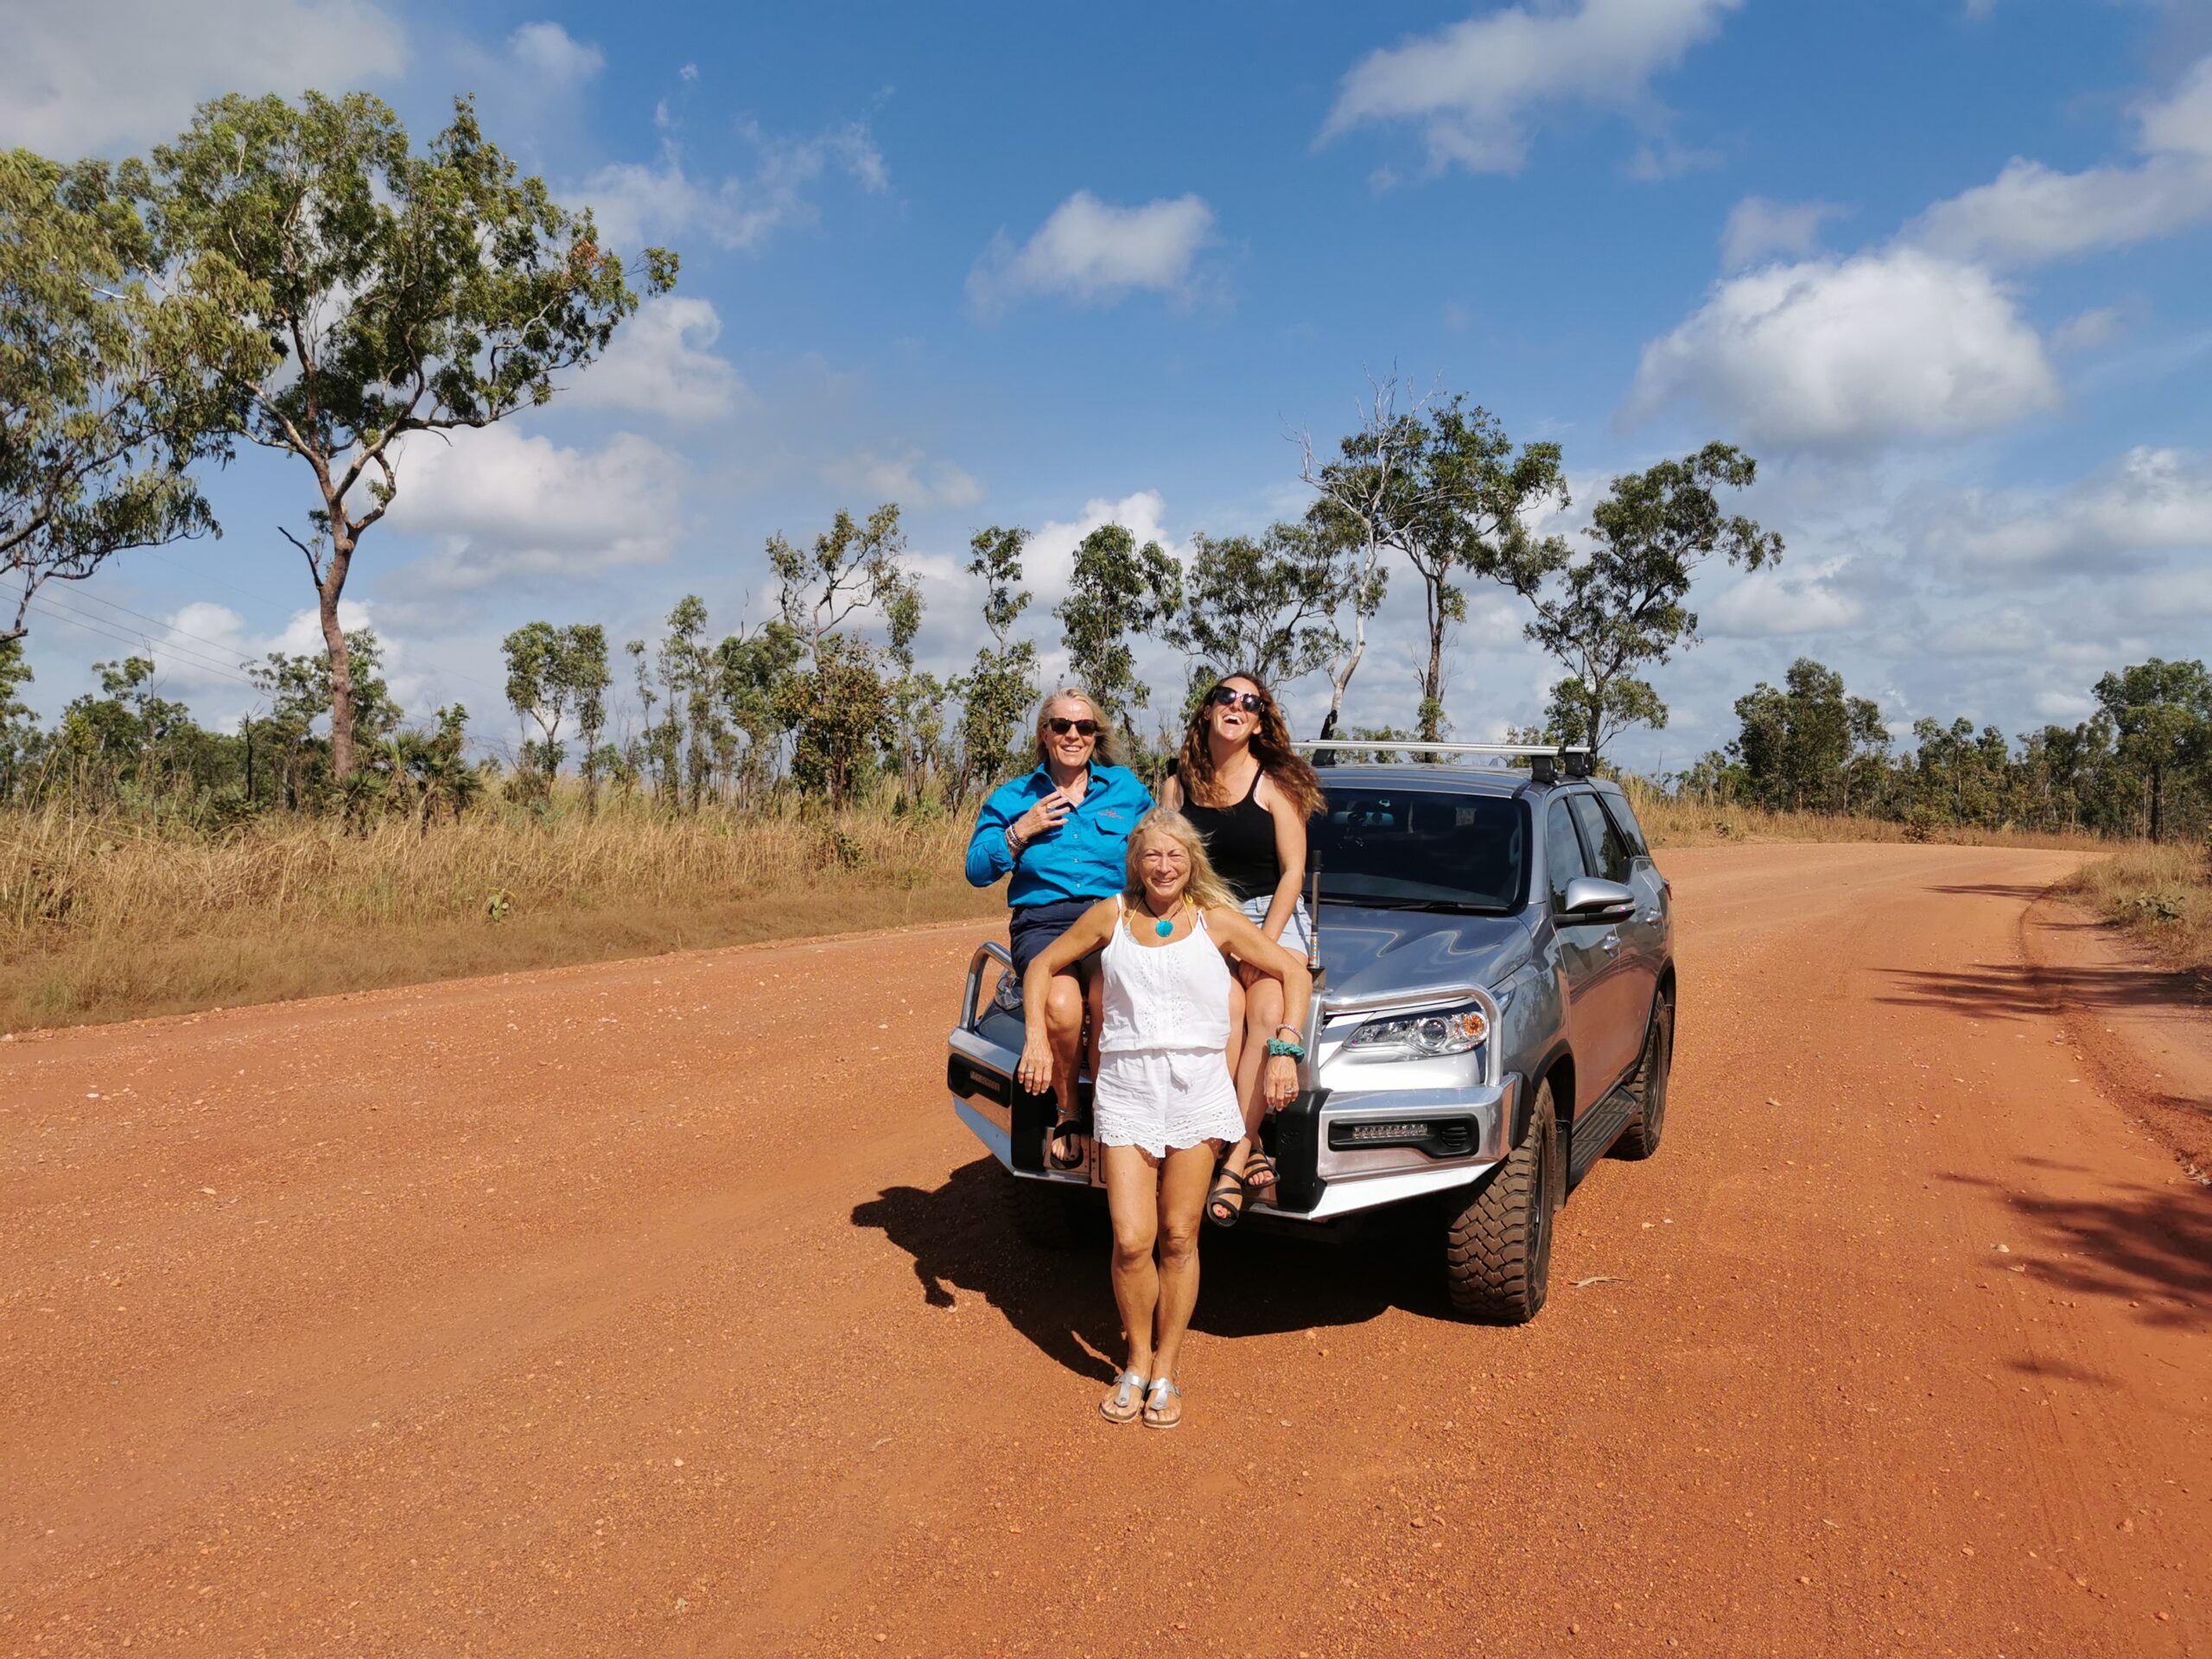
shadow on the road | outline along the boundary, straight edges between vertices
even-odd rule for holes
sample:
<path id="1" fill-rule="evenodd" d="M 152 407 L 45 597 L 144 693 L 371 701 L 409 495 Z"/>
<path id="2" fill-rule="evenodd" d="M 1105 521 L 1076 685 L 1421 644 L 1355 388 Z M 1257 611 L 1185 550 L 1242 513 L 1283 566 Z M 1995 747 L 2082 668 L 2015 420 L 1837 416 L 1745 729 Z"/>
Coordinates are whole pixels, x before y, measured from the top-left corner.
<path id="1" fill-rule="evenodd" d="M 2147 1011 L 2193 1019 L 2202 1017 L 2204 1004 L 2190 976 L 2151 968 L 2114 967 L 2031 967 L 2024 963 L 1984 966 L 1961 970 L 1885 969 L 1895 989 L 1877 1000 L 1891 1006 L 1944 1007 L 1980 1019 L 2013 1019 L 2050 1012 L 2054 998 L 2063 1006 L 2094 1011 Z"/>
<path id="2" fill-rule="evenodd" d="M 980 1295 L 1040 1351 L 1078 1375 L 1110 1382 L 1122 1356 L 1119 1319 L 1111 1297 L 1103 1230 L 1095 1245 L 1061 1253 L 1031 1248 L 1015 1235 L 1008 1212 L 1005 1174 L 988 1155 L 961 1166 L 936 1190 L 899 1185 L 855 1207 L 853 1224 L 876 1230 L 910 1255 L 925 1301 L 950 1306 L 956 1291 Z M 1201 1233 L 1202 1287 L 1192 1330 L 1230 1338 L 1368 1322 L 1392 1306 L 1440 1319 L 1449 1316 L 1433 1261 L 1402 1234 L 1380 1231 L 1361 1241 L 1334 1245 L 1208 1228 Z"/>
<path id="3" fill-rule="evenodd" d="M 2038 1281 L 2061 1291 L 2128 1302 L 2145 1323 L 2167 1328 L 2212 1330 L 2212 1203 L 2201 1187 L 2178 1184 L 2170 1189 L 2131 1188 L 2124 1197 L 2101 1200 L 2044 1198 L 2005 1192 L 2005 1202 L 2032 1230 L 2024 1263 Z M 1957 1185 L 1998 1190 L 1999 1184 L 1986 1178 L 1955 1173 L 1942 1178 Z"/>
<path id="4" fill-rule="evenodd" d="M 1927 890 L 1943 894 L 1999 897 L 2027 903 L 2040 899 L 2050 890 L 2047 884 L 1986 882 L 1939 885 L 1933 886 Z"/>

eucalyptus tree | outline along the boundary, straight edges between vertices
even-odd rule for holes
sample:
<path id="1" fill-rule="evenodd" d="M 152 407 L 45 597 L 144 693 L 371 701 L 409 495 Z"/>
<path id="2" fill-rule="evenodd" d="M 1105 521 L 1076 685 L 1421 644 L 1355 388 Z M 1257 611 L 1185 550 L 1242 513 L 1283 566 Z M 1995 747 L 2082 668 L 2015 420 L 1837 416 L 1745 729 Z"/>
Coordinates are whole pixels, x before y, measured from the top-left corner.
<path id="1" fill-rule="evenodd" d="M 18 149 L 0 153 L 0 570 L 22 584 L 12 621 L 0 624 L 0 642 L 23 636 L 32 600 L 45 582 L 84 580 L 118 551 L 220 531 L 189 470 L 195 460 L 222 452 L 226 420 L 212 387 L 207 353 L 237 350 L 236 335 L 204 300 L 167 292 L 154 276 L 155 245 L 139 214 L 105 162 L 64 166 Z"/>
<path id="2" fill-rule="evenodd" d="M 531 793 L 545 799 L 565 756 L 561 728 L 573 715 L 584 747 L 587 774 L 594 772 L 592 756 L 604 721 L 604 696 L 610 683 L 604 629 L 598 625 L 577 624 L 561 627 L 537 620 L 507 634 L 501 646 L 507 667 L 506 694 L 511 707 L 537 728 L 538 736 L 524 743 L 521 759 Z"/>
<path id="3" fill-rule="evenodd" d="M 1131 711 L 1148 705 L 1150 688 L 1137 677 L 1129 637 L 1160 634 L 1182 607 L 1182 573 L 1179 563 L 1154 541 L 1139 548 L 1131 531 L 1118 524 L 1106 524 L 1090 532 L 1077 547 L 1068 594 L 1053 613 L 1060 621 L 1072 680 L 1096 701 L 1103 714 L 1126 734 L 1131 728 Z"/>
<path id="4" fill-rule="evenodd" d="M 1421 582 L 1427 634 L 1427 656 L 1415 670 L 1420 697 L 1418 728 L 1424 741 L 1443 734 L 1447 641 L 1465 614 L 1465 575 L 1506 581 L 1527 556 L 1527 521 L 1543 509 L 1563 507 L 1569 499 L 1556 443 L 1535 442 L 1516 453 L 1498 419 L 1459 394 L 1440 400 L 1419 398 L 1401 413 L 1395 379 L 1379 385 L 1357 430 L 1341 440 L 1336 459 L 1317 465 L 1307 443 L 1303 476 L 1319 494 L 1319 526 L 1359 548 L 1355 598 L 1367 600 L 1384 550 L 1402 556 Z M 1329 723 L 1332 729 L 1357 656 L 1343 665 Z M 1358 650 L 1364 652 L 1364 618 L 1355 622 Z"/>
<path id="5" fill-rule="evenodd" d="M 2212 784 L 2212 676 L 2201 660 L 2169 661 L 2155 658 L 2101 677 L 2093 690 L 2101 710 L 2112 721 L 2120 765 L 2141 778 L 2148 836 L 2155 843 L 2166 838 L 2175 785 L 2200 793 Z"/>
<path id="6" fill-rule="evenodd" d="M 860 523 L 842 510 L 808 548 L 793 547 L 780 533 L 770 538 L 766 551 L 778 581 L 779 613 L 804 654 L 778 685 L 778 711 L 793 739 L 792 772 L 801 788 L 826 795 L 833 810 L 846 803 L 870 753 L 885 741 L 893 709 L 879 652 L 850 629 L 863 616 L 880 620 L 891 629 L 894 650 L 906 651 L 921 613 L 918 586 L 906 563 L 906 543 L 897 505 L 887 502 Z"/>
<path id="7" fill-rule="evenodd" d="M 1588 552 L 1573 557 L 1564 538 L 1523 536 L 1510 541 L 1509 578 L 1535 608 L 1524 633 L 1567 671 L 1552 693 L 1551 719 L 1564 741 L 1599 749 L 1618 733 L 1638 723 L 1663 728 L 1669 710 L 1643 673 L 1697 639 L 1698 616 L 1685 605 L 1697 569 L 1715 556 L 1748 570 L 1778 562 L 1783 541 L 1746 516 L 1724 514 L 1715 492 L 1720 487 L 1746 488 L 1756 480 L 1756 462 L 1732 446 L 1715 442 L 1685 460 L 1663 461 L 1643 472 L 1616 479 L 1593 511 Z"/>
<path id="8" fill-rule="evenodd" d="M 1309 523 L 1277 523 L 1255 537 L 1195 536 L 1185 577 L 1182 604 L 1165 635 L 1192 659 L 1194 687 L 1204 678 L 1243 670 L 1274 686 L 1294 682 L 1330 663 L 1345 646 L 1335 617 L 1353 594 L 1357 580 L 1357 550 Z"/>
<path id="9" fill-rule="evenodd" d="M 283 528 L 312 575 L 329 664 L 332 772 L 342 783 L 357 765 L 349 654 L 339 607 L 362 537 L 385 517 L 398 493 L 406 439 L 488 425 L 554 397 L 556 377 L 593 361 L 639 301 L 619 258 L 601 246 L 590 213 L 567 211 L 482 134 L 471 99 L 457 99 L 452 121 L 418 154 L 395 114 L 378 99 L 358 92 L 336 100 L 310 91 L 297 102 L 232 94 L 201 105 L 189 130 L 134 175 L 175 290 L 197 307 L 235 430 L 253 443 L 298 457 L 314 476 L 308 537 Z M 645 289 L 658 294 L 674 283 L 674 256 L 647 249 Z"/>
<path id="10" fill-rule="evenodd" d="M 1011 639 L 1012 631 L 1032 601 L 1031 593 L 1021 588 L 1023 552 L 1029 537 L 1027 530 L 993 525 L 975 534 L 967 570 L 984 584 L 982 614 L 990 643 L 979 648 L 971 668 L 960 684 L 963 699 L 960 749 L 960 779 L 963 789 L 998 777 L 1014 766 L 1021 715 L 1038 696 L 1036 649 L 1033 641 Z"/>

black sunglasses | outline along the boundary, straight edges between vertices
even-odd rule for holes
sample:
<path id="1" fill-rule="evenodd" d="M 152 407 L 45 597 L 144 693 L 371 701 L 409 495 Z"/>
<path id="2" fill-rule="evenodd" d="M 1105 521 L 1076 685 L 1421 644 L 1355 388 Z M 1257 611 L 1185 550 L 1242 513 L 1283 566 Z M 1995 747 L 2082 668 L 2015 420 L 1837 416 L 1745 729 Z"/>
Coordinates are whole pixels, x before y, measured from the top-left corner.
<path id="1" fill-rule="evenodd" d="M 1257 694 L 1238 691 L 1229 686 L 1224 685 L 1215 688 L 1209 699 L 1211 703 L 1229 708 L 1240 708 L 1247 712 L 1257 714 L 1265 708 L 1264 699 Z"/>
<path id="2" fill-rule="evenodd" d="M 1057 735 L 1066 735 L 1071 730 L 1085 738 L 1095 737 L 1100 729 L 1097 722 L 1089 719 L 1071 719 L 1065 717 L 1053 717 L 1046 721 L 1049 730 Z"/>

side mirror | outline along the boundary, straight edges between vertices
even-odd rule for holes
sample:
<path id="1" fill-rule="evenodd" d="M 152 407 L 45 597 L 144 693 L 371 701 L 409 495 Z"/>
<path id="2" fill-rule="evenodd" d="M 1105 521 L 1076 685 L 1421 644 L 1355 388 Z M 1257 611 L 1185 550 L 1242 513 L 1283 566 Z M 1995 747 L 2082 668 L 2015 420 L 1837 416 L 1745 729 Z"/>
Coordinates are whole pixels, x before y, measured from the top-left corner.
<path id="1" fill-rule="evenodd" d="M 1625 884 L 1586 875 L 1570 879 L 1559 913 L 1561 919 L 1587 923 L 1611 922 L 1627 919 L 1634 913 L 1637 899 L 1633 890 Z"/>

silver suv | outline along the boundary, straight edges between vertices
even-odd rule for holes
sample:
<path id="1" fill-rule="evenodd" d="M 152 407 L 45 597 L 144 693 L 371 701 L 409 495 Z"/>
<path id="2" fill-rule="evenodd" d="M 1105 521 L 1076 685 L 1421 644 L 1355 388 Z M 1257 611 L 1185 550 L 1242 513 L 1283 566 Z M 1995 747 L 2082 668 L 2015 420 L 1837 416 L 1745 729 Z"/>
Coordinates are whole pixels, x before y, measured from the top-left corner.
<path id="1" fill-rule="evenodd" d="M 1583 752 L 1491 746 L 1389 746 L 1419 754 L 1416 763 L 1324 766 L 1328 804 L 1310 831 L 1319 972 L 1300 1095 L 1264 1128 L 1281 1176 L 1273 1204 L 1254 1204 L 1247 1222 L 1323 1230 L 1390 1206 L 1433 1211 L 1452 1304 L 1465 1316 L 1509 1325 L 1531 1319 L 1547 1300 L 1554 1217 L 1570 1192 L 1605 1153 L 1641 1160 L 1657 1149 L 1663 1125 L 1676 994 L 1670 894 L 1624 795 L 1613 783 L 1591 778 Z M 988 941 L 973 955 L 947 1066 L 955 1110 L 1009 1173 L 1017 1226 L 1033 1243 L 1071 1243 L 1103 1197 L 1099 1161 L 1066 1174 L 1047 1169 L 1044 1153 L 1052 1097 L 1027 1095 L 1013 1081 L 1025 1033 L 1005 949 Z M 1531 771 L 1446 762 L 1506 754 L 1529 757 Z M 1374 753 L 1376 744 L 1312 745 Z"/>

